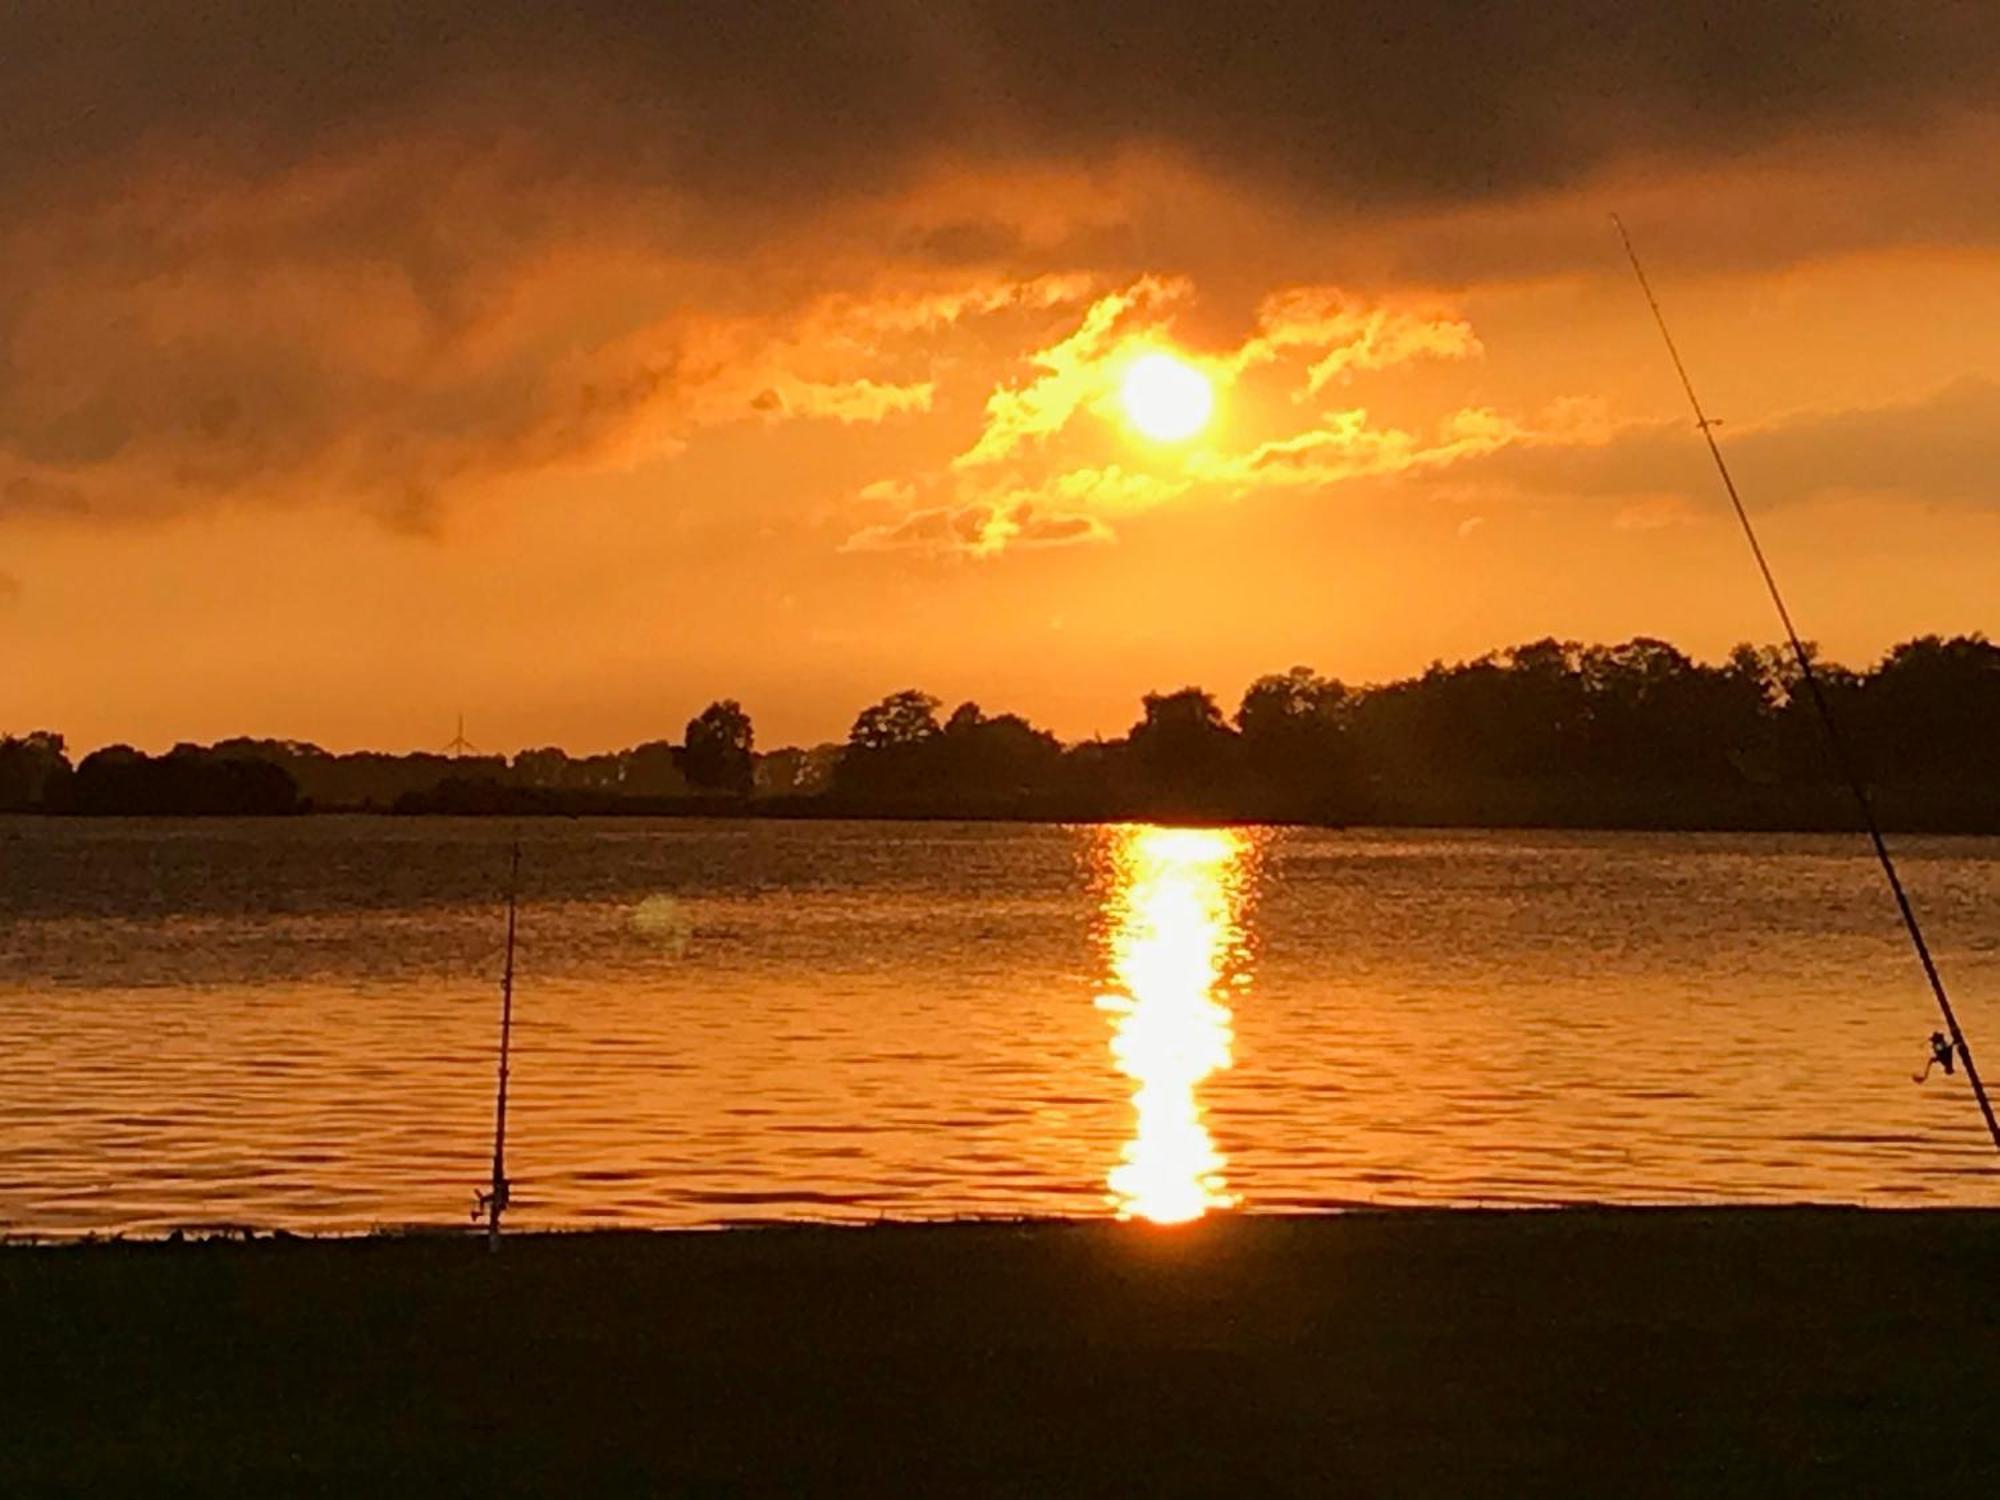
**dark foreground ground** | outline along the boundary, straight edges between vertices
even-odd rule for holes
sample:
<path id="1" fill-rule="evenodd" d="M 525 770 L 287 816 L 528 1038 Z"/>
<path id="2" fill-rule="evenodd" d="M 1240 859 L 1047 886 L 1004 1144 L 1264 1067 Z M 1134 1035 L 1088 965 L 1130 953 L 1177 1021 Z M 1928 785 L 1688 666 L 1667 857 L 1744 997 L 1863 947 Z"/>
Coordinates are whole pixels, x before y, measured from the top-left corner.
<path id="1" fill-rule="evenodd" d="M 1440 1494 L 1990 1493 L 2000 1478 L 2000 1214 L 1800 1210 L 1408 1214 L 1215 1221 L 1174 1231 L 1119 1225 L 953 1226 L 514 1238 L 495 1259 L 476 1242 L 435 1238 L 0 1249 L 0 1492 L 205 1489 L 241 1492 L 758 1491 Z"/>

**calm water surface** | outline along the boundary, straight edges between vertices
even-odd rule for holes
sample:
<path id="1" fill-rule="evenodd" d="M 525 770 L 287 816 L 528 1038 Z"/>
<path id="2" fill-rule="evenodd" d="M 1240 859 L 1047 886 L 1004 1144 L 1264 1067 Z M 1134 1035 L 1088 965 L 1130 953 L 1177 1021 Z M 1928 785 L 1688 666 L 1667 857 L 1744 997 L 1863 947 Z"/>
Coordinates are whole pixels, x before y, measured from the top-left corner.
<path id="1" fill-rule="evenodd" d="M 1281 1211 L 1352 1204 L 1817 1199 L 1903 1204 L 2000 1203 L 1994 1155 L 1959 1077 L 1912 1084 L 1937 1018 L 1863 846 L 1849 838 L 1110 829 L 1004 826 L 619 821 L 526 825 L 510 1163 L 523 1225 L 710 1224 L 750 1218 L 1123 1213 L 1174 1221 L 1223 1205 Z M 322 1230 L 464 1219 L 487 1167 L 507 839 L 502 823 L 334 818 L 260 822 L 0 820 L 0 1231 L 54 1234 L 230 1223 Z M 2000 1066 L 2000 840 L 1901 840 L 1909 880 L 1973 1039 Z"/>

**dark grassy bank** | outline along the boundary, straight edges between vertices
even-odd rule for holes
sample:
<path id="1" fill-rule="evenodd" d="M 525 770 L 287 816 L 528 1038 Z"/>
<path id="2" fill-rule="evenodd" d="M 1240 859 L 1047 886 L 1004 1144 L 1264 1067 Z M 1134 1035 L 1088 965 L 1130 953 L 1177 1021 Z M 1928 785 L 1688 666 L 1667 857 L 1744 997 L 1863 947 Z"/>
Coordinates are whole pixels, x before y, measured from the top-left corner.
<path id="1" fill-rule="evenodd" d="M 1211 799 L 1124 799 L 1103 796 L 843 795 L 633 797 L 608 793 L 455 781 L 398 799 L 394 811 L 403 815 L 739 818 L 1084 823 L 1141 821 L 1437 828 L 1606 830 L 1677 832 L 1852 832 L 1859 826 L 1851 792 L 1839 785 L 1717 787 L 1699 784 L 1515 779 L 1431 780 L 1417 778 L 1337 797 L 1310 799 L 1225 793 Z M 1901 833 L 2000 834 L 2000 785 L 1878 786 L 1872 794 L 1884 829 Z"/>
<path id="2" fill-rule="evenodd" d="M 1308 1220 L 1238 1219 L 1164 1232 L 1133 1226 L 964 1226 L 516 1238 L 493 1260 L 474 1241 L 410 1240 L 11 1248 L 0 1252 L 5 1329 L 0 1491 L 208 1488 L 277 1493 L 619 1488 L 1143 1493 L 1301 1490 L 1338 1494 L 1949 1492 L 2000 1480 L 2000 1214 L 1802 1210 L 1407 1214 Z"/>

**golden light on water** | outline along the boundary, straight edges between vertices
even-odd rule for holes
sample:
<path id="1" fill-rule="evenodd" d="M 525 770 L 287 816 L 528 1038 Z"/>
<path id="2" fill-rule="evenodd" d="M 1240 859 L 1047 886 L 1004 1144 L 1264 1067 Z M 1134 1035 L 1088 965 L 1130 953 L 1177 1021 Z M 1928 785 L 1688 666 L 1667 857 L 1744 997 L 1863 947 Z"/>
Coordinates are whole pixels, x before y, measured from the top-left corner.
<path id="1" fill-rule="evenodd" d="M 1118 1215 L 1179 1224 L 1235 1202 L 1227 1190 L 1224 1161 L 1203 1119 L 1197 1085 L 1231 1063 L 1232 1011 L 1217 997 L 1233 958 L 1240 953 L 1248 839 L 1235 831 L 1135 827 L 1109 832 L 1106 943 L 1115 991 L 1098 997 L 1098 1006 L 1118 1018 L 1110 1046 L 1114 1063 L 1134 1084 L 1134 1132 L 1107 1180 Z"/>

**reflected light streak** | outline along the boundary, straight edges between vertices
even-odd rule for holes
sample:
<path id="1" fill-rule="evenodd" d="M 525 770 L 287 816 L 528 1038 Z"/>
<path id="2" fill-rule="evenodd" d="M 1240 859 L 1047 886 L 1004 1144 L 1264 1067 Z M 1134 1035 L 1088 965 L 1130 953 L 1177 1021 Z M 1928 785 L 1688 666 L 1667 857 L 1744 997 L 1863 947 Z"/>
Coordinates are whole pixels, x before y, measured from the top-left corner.
<path id="1" fill-rule="evenodd" d="M 1117 1017 L 1110 1048 L 1117 1068 L 1134 1082 L 1135 1131 L 1108 1177 L 1111 1200 L 1120 1217 L 1179 1224 L 1234 1203 L 1224 1181 L 1225 1162 L 1204 1123 L 1195 1089 L 1207 1076 L 1231 1064 L 1232 1012 L 1214 997 L 1226 967 L 1242 948 L 1241 910 L 1248 840 L 1235 831 L 1134 827 L 1111 831 L 1107 852 L 1110 881 L 1105 906 L 1110 969 L 1118 991 L 1098 997 L 1096 1005 Z"/>

